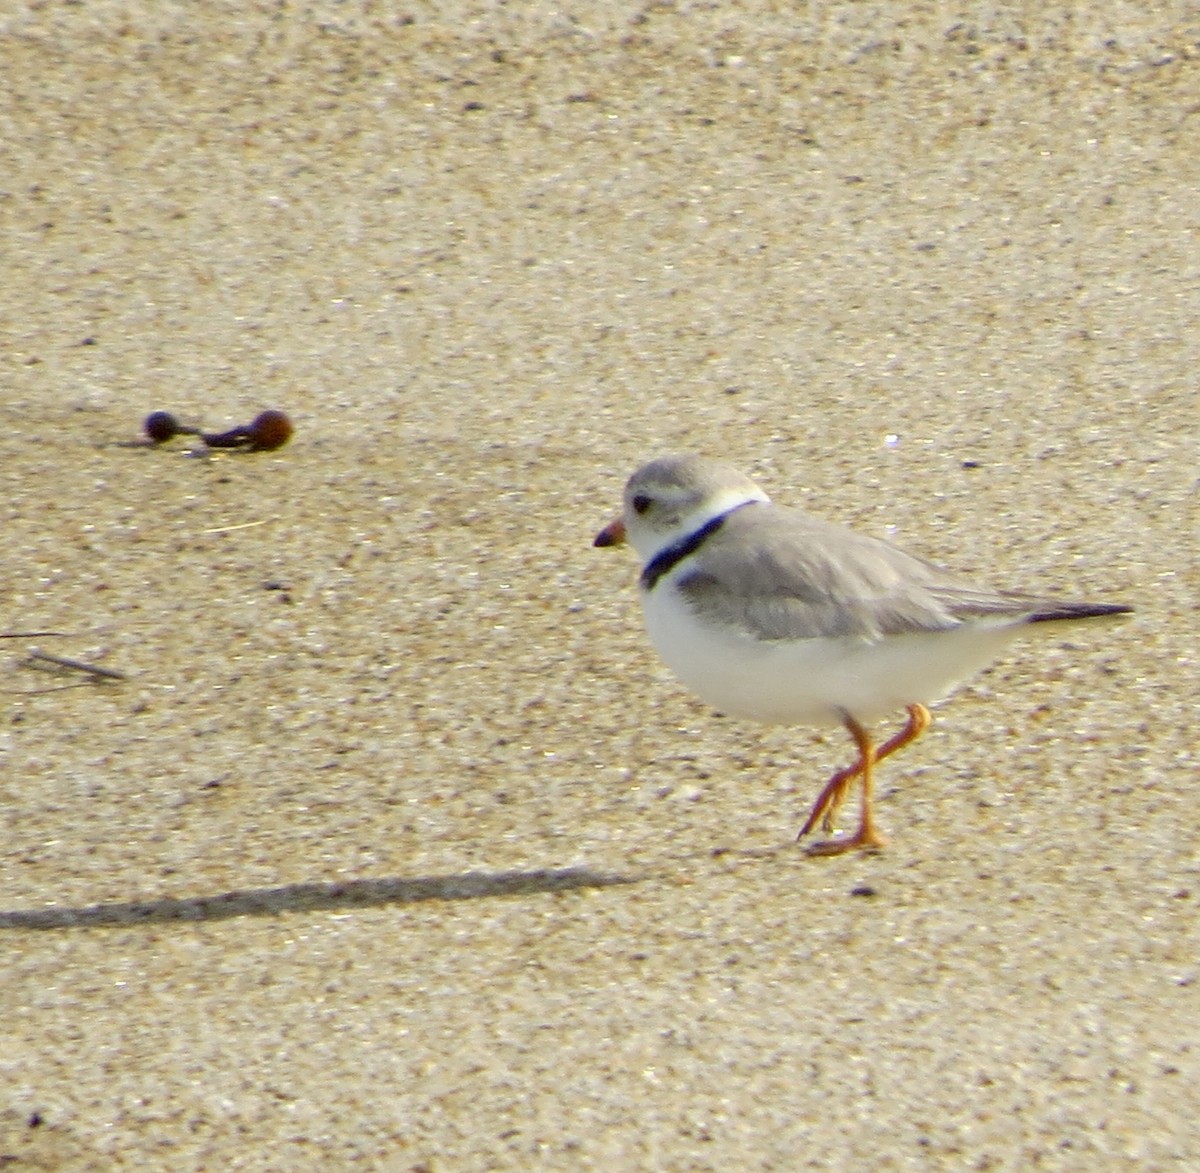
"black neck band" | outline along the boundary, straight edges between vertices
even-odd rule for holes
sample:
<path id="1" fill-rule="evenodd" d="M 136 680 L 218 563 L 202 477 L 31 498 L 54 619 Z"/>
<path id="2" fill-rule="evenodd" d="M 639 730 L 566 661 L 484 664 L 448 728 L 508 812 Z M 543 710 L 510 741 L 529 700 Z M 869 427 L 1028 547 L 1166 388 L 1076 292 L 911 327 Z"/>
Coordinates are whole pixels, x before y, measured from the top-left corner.
<path id="1" fill-rule="evenodd" d="M 723 513 L 711 519 L 692 533 L 678 542 L 663 549 L 644 567 L 640 579 L 641 587 L 647 591 L 652 590 L 664 575 L 668 574 L 678 563 L 701 547 L 704 542 L 721 528 L 734 512 L 755 502 L 751 501 L 742 502 Z"/>

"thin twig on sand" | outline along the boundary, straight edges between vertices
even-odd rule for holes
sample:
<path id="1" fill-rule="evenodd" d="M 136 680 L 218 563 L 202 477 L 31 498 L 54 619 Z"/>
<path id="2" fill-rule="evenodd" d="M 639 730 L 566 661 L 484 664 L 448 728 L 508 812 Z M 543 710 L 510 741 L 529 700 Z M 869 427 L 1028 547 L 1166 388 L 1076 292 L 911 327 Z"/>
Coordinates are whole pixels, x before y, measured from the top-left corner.
<path id="1" fill-rule="evenodd" d="M 90 674 L 95 678 L 107 680 L 126 680 L 126 673 L 77 660 L 44 652 L 35 648 L 28 651 L 28 656 L 32 660 Z"/>

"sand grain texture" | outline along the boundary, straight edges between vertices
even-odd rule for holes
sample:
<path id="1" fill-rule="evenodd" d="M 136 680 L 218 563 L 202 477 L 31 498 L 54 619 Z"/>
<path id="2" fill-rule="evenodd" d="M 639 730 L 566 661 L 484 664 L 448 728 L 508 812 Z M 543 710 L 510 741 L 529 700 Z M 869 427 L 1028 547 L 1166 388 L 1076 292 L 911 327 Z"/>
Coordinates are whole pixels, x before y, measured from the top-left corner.
<path id="1" fill-rule="evenodd" d="M 1184 6 L 959 9 L 933 4 L 826 5 L 790 19 L 774 6 L 180 4 L 32 4 L 0 14 L 0 209 L 5 255 L 0 362 L 1 631 L 58 630 L 65 636 L 0 640 L 0 943 L 0 1163 L 15 1170 L 1176 1169 L 1200 1166 L 1197 772 L 1197 221 L 1200 34 Z M 763 730 L 715 717 L 668 678 L 641 633 L 630 559 L 589 548 L 631 470 L 651 455 L 680 448 L 719 453 L 762 478 L 772 494 L 1008 586 L 1133 602 L 1131 623 L 1024 645 L 940 709 L 933 734 L 883 772 L 880 814 L 893 845 L 877 857 L 811 861 L 790 840 L 845 744 L 808 730 Z M 267 407 L 286 409 L 298 430 L 279 452 L 192 457 L 186 443 L 130 447 L 147 412 L 162 408 L 219 431 Z M 127 673 L 113 682 L 27 662 L 29 645 Z"/>

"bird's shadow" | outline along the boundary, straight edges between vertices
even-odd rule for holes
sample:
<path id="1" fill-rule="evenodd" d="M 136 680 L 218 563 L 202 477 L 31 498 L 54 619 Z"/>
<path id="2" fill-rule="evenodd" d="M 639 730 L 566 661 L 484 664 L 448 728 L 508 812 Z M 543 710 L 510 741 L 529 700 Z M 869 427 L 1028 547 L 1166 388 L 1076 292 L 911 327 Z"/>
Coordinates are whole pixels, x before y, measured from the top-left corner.
<path id="1" fill-rule="evenodd" d="M 245 916 L 268 916 L 297 911 L 308 912 L 495 897 L 542 894 L 636 883 L 640 877 L 594 872 L 580 867 L 491 873 L 475 872 L 428 877 L 367 879 L 327 883 L 300 883 L 271 888 L 236 890 L 215 895 L 106 903 L 75 907 L 50 907 L 38 909 L 0 910 L 0 929 L 46 930 L 85 927 L 119 926 L 180 921 L 213 921 Z"/>

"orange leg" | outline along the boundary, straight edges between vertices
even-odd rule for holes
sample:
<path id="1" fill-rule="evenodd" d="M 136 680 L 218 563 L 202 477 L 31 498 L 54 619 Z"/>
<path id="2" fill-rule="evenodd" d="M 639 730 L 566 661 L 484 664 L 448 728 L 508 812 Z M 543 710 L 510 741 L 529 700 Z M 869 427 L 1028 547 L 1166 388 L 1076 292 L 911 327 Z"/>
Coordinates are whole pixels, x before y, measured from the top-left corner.
<path id="1" fill-rule="evenodd" d="M 873 761 L 877 764 L 918 738 L 925 732 L 931 723 L 931 715 L 925 706 L 918 703 L 907 707 L 909 719 L 904 728 L 881 745 L 875 752 Z M 827 811 L 822 824 L 824 831 L 833 832 L 838 811 L 849 790 L 847 784 L 842 790 L 838 802 Z"/>
<path id="2" fill-rule="evenodd" d="M 863 770 L 863 760 L 860 755 L 860 760 L 835 774 L 826 785 L 818 799 L 808 820 L 797 837 L 802 838 L 820 822 L 823 829 L 828 832 L 833 832 L 837 815 L 849 791 L 850 784 Z M 909 721 L 903 729 L 873 752 L 873 762 L 878 763 L 920 736 L 928 728 L 932 717 L 923 705 L 915 704 L 908 707 Z M 858 741 L 858 735 L 848 723 L 847 728 Z"/>
<path id="3" fill-rule="evenodd" d="M 864 763 L 860 757 L 854 764 L 836 772 L 829 780 L 816 801 L 806 822 L 797 835 L 798 840 L 808 836 L 820 822 L 823 830 L 831 833 L 834 828 L 834 820 L 837 812 L 843 803 L 853 780 L 862 773 Z"/>
<path id="4" fill-rule="evenodd" d="M 917 703 L 906 707 L 910 718 L 904 728 L 876 749 L 868 731 L 858 722 L 848 715 L 843 722 L 858 746 L 859 760 L 851 766 L 837 772 L 824 787 L 797 838 L 801 839 L 812 831 L 819 823 L 825 831 L 832 833 L 837 815 L 848 794 L 853 779 L 861 774 L 863 781 L 862 811 L 858 830 L 850 839 L 816 843 L 809 850 L 810 854 L 838 854 L 850 850 L 879 848 L 887 841 L 875 826 L 873 814 L 874 765 L 918 738 L 931 724 L 931 715 L 924 705 Z"/>

